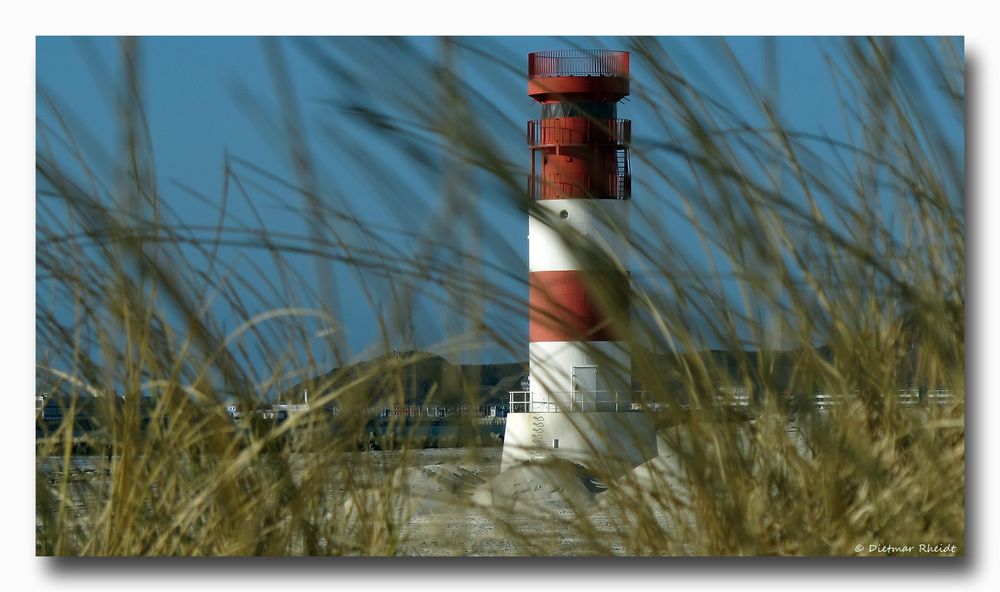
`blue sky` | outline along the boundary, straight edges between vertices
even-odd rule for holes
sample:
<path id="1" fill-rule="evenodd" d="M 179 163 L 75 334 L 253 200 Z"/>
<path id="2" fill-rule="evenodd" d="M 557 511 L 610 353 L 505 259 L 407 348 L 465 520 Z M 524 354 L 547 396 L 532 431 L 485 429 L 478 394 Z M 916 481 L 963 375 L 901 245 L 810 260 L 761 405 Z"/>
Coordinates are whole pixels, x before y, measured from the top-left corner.
<path id="1" fill-rule="evenodd" d="M 319 172 L 318 184 L 329 189 L 338 208 L 362 219 L 385 243 L 411 250 L 414 245 L 391 229 L 423 228 L 428 219 L 441 216 L 442 167 L 422 167 L 412 150 L 346 114 L 352 106 L 377 106 L 390 114 L 400 99 L 426 100 L 420 91 L 430 68 L 446 59 L 441 39 L 432 37 L 383 40 L 367 38 L 273 39 L 266 42 L 250 37 L 154 37 L 141 40 L 141 72 L 160 195 L 186 224 L 215 224 L 221 199 L 225 156 L 261 167 L 285 180 L 297 177 L 280 131 L 282 106 L 266 47 L 279 50 L 286 64 L 311 155 Z M 847 141 L 851 135 L 829 70 L 831 42 L 820 38 L 777 38 L 772 44 L 758 37 L 725 39 L 671 38 L 661 40 L 687 79 L 752 125 L 761 121 L 760 111 L 750 101 L 739 71 L 774 98 L 787 127 Z M 526 172 L 530 158 L 524 142 L 524 121 L 538 117 L 538 108 L 526 97 L 526 53 L 537 50 L 576 47 L 625 48 L 623 39 L 595 38 L 490 37 L 462 39 L 452 68 L 460 68 L 470 91 L 481 93 L 491 104 L 472 102 L 475 114 L 496 140 L 497 157 Z M 74 131 L 115 155 L 119 141 L 115 97 L 122 79 L 117 39 L 41 37 L 37 42 L 38 116 L 46 125 L 54 120 L 45 97 L 52 96 Z M 485 262 L 514 275 L 527 270 L 527 217 L 508 200 L 489 198 L 499 188 L 477 175 L 470 215 L 494 232 L 490 235 L 451 227 L 457 241 L 479 248 Z M 647 104 L 635 99 L 620 106 L 619 117 L 632 118 L 636 142 L 633 150 L 634 208 L 659 221 L 678 243 L 690 245 L 695 267 L 701 259 L 698 237 L 687 224 L 670 213 L 671 190 L 656 185 L 637 152 L 657 142 Z M 349 272 L 333 265 L 344 336 L 352 355 L 362 355 L 377 340 L 376 319 L 390 307 L 388 300 L 376 310 L 358 299 L 359 287 Z M 400 346 L 431 347 L 463 327 L 447 317 L 448 305 L 425 300 L 416 315 L 416 343 L 394 337 Z M 244 173 L 260 185 L 251 190 L 270 231 L 306 234 L 301 217 L 285 211 L 263 195 L 280 187 L 251 172 Z M 230 248 L 222 255 L 243 270 L 269 265 L 267 253 Z M 358 166 L 362 160 L 408 180 L 405 189 L 392 195 L 386 178 Z M 499 323 L 512 319 L 511 338 L 527 331 L 527 323 L 499 310 L 486 310 L 488 318 Z M 511 358 L 511 353 L 488 347 L 469 353 L 469 360 Z M 233 220 L 249 220 L 254 214 L 245 204 L 234 198 L 227 206 Z M 633 59 L 633 94 L 637 94 L 648 74 L 641 61 Z M 308 257 L 291 257 L 293 264 L 305 277 L 315 273 L 318 265 Z M 962 149 L 962 121 L 949 121 L 947 139 Z M 332 77 L 320 54 L 353 71 L 350 76 Z M 413 148 L 439 163 L 445 156 L 430 142 Z M 521 284 L 500 278 L 495 281 L 516 293 L 527 292 Z M 948 117 L 944 103 L 931 103 L 937 116 Z M 636 234 L 658 232 L 638 222 Z M 230 330 L 244 319 L 222 319 Z M 258 303 L 261 310 L 277 304 L 272 300 Z M 730 64 L 727 46 L 740 70 Z M 396 63 L 411 69 L 392 70 Z"/>

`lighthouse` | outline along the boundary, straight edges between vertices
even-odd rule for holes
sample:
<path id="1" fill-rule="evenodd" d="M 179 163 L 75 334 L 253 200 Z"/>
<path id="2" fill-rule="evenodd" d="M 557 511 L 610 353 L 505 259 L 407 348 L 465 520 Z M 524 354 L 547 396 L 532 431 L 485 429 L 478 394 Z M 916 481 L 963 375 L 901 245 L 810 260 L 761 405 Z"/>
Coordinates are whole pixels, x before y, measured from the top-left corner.
<path id="1" fill-rule="evenodd" d="M 618 105 L 629 93 L 629 53 L 599 49 L 532 52 L 528 57 L 528 95 L 541 106 L 541 118 L 526 125 L 531 162 L 528 190 L 532 203 L 529 214 L 529 381 L 524 390 L 511 392 L 501 471 L 519 463 L 558 457 L 620 471 L 635 467 L 656 454 L 655 432 L 648 416 L 633 408 L 630 355 L 624 338 L 629 322 L 629 209 L 631 194 L 629 159 L 631 120 L 618 118 Z"/>

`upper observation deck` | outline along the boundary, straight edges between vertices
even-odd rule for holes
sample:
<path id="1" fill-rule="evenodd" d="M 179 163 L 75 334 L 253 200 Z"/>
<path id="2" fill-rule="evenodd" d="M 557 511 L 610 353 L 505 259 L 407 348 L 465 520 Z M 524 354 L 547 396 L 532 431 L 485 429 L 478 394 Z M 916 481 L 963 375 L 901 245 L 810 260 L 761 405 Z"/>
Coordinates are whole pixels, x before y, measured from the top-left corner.
<path id="1" fill-rule="evenodd" d="M 555 50 L 529 53 L 528 58 L 528 95 L 540 102 L 556 101 L 585 97 L 590 100 L 618 101 L 629 94 L 629 52 L 610 50 Z"/>

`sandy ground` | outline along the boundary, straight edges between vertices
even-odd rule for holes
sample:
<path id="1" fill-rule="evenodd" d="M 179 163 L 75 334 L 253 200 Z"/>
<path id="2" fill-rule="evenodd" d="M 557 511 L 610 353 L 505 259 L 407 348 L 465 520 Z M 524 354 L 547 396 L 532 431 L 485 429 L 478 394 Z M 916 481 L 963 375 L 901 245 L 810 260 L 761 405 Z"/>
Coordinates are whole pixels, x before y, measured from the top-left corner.
<path id="1" fill-rule="evenodd" d="M 670 516 L 663 508 L 688 506 L 689 498 L 678 457 L 661 437 L 658 444 L 660 455 L 607 484 L 598 483 L 571 463 L 540 466 L 522 465 L 499 474 L 501 449 L 480 449 L 473 453 L 456 449 L 421 451 L 406 476 L 412 502 L 403 535 L 405 540 L 401 555 L 462 555 L 470 556 L 541 555 L 644 555 L 663 551 L 642 546 L 635 535 L 640 521 L 647 536 L 677 539 L 679 534 L 673 520 L 684 520 L 684 533 L 697 532 L 693 516 Z M 800 454 L 807 454 L 799 427 L 789 424 L 785 431 Z M 690 544 L 672 545 L 673 553 L 688 554 L 695 552 Z M 648 513 L 641 520 L 621 508 L 632 506 Z"/>
<path id="2" fill-rule="evenodd" d="M 410 450 L 403 467 L 391 477 L 397 481 L 391 490 L 398 492 L 385 506 L 394 507 L 401 543 L 396 552 L 406 556 L 525 556 L 644 555 L 663 551 L 642 546 L 635 535 L 640 521 L 647 538 L 677 539 L 679 534 L 696 532 L 692 517 L 679 518 L 662 511 L 663 506 L 687 506 L 678 460 L 661 438 L 660 456 L 608 483 L 600 483 L 580 467 L 567 462 L 525 465 L 500 473 L 501 447 Z M 100 457 L 75 458 L 70 480 L 98 478 Z M 401 464 L 400 452 L 366 452 L 367 461 L 387 468 Z M 643 508 L 648 513 L 640 520 L 622 511 L 623 505 Z M 686 546 L 672 546 L 674 553 L 686 554 L 694 551 Z M 802 438 L 789 427 L 789 434 L 798 447 Z M 341 518 L 349 518 L 352 508 L 345 505 Z M 673 520 L 684 520 L 683 529 L 676 529 Z M 308 464 L 308 455 L 297 459 L 297 463 Z M 664 498 L 673 497 L 675 504 L 664 504 Z"/>
<path id="3" fill-rule="evenodd" d="M 477 458 L 457 449 L 421 451 L 412 468 L 405 470 L 410 494 L 409 517 L 402 532 L 404 542 L 400 550 L 403 555 L 432 556 L 615 555 L 634 555 L 637 551 L 631 541 L 635 526 L 609 501 L 606 486 L 569 463 L 541 466 L 520 466 L 499 474 L 500 449 L 487 449 Z M 618 494 L 641 496 L 670 470 L 670 456 L 663 456 L 625 476 L 615 484 Z M 670 518 L 663 513 L 653 511 L 658 528 L 671 529 Z M 405 502 L 398 510 L 407 511 Z"/>
<path id="4" fill-rule="evenodd" d="M 500 475 L 501 447 L 411 450 L 392 490 L 399 493 L 391 499 L 397 523 L 401 525 L 397 554 L 404 556 L 528 556 L 635 555 L 628 545 L 630 529 L 615 512 L 602 503 L 603 485 L 590 479 L 569 463 L 515 467 Z M 71 487 L 71 494 L 84 517 L 89 514 L 82 510 L 94 480 L 107 478 L 102 457 L 76 457 L 70 472 L 70 481 L 82 488 Z M 398 466 L 400 452 L 360 452 L 370 456 L 366 461 L 386 467 Z M 55 482 L 59 464 L 55 459 L 42 462 L 43 470 Z M 352 509 L 348 501 L 338 519 L 350 518 Z M 309 457 L 303 456 L 293 460 L 293 465 L 309 463 Z M 599 546 L 587 542 L 600 541 Z"/>

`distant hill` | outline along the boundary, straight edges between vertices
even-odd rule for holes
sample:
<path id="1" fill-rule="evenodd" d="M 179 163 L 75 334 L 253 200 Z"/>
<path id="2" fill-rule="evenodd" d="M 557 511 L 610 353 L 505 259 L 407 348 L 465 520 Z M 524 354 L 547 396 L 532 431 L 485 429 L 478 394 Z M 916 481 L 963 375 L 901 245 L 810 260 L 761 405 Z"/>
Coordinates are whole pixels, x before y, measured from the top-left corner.
<path id="1" fill-rule="evenodd" d="M 360 362 L 319 375 L 296 385 L 284 392 L 281 398 L 290 401 L 301 401 L 303 390 L 308 389 L 311 399 L 333 389 L 342 389 L 343 393 L 337 400 L 345 404 L 369 405 L 394 393 L 402 393 L 406 404 L 467 404 L 478 405 L 496 400 L 507 401 L 507 391 L 513 389 L 528 373 L 528 362 L 495 364 L 453 364 L 441 356 L 428 352 L 407 351 L 389 356 L 381 356 L 372 360 Z"/>

